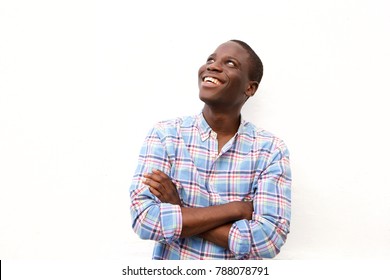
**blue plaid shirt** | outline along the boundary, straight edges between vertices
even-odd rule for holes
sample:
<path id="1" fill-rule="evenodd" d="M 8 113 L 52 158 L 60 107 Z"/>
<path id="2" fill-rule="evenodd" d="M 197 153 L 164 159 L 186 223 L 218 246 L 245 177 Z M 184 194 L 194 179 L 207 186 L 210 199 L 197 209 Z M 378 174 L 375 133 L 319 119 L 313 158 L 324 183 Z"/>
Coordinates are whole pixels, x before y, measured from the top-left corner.
<path id="1" fill-rule="evenodd" d="M 152 259 L 253 259 L 272 258 L 279 252 L 289 232 L 291 209 L 291 176 L 288 151 L 285 143 L 268 132 L 257 128 L 251 123 L 242 121 L 236 135 L 218 152 L 217 136 L 207 123 L 202 114 L 186 117 L 158 123 L 148 134 L 141 149 L 137 168 L 130 188 L 132 224 L 134 231 L 143 239 L 150 239 L 156 241 Z M 253 200 L 254 210 L 251 220 L 239 220 L 232 225 L 229 235 L 229 250 L 196 236 L 181 239 L 182 219 L 180 206 L 161 202 L 149 190 L 148 186 L 142 183 L 143 173 L 150 173 L 153 169 L 158 169 L 169 175 L 176 186 L 184 207 L 204 207 L 249 199 Z"/>

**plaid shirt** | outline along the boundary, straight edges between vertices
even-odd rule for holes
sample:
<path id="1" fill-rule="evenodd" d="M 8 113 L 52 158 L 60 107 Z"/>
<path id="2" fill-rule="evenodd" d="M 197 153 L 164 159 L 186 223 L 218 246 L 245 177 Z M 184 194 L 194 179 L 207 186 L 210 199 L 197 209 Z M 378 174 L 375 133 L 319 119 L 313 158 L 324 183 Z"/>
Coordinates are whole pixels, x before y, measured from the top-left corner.
<path id="1" fill-rule="evenodd" d="M 272 258 L 279 252 L 289 232 L 291 209 L 291 176 L 289 164 L 289 154 L 284 142 L 266 131 L 258 129 L 252 124 L 242 120 L 237 133 L 218 153 L 218 145 L 217 136 L 204 119 L 203 113 L 195 116 L 182 118 L 158 123 L 148 134 L 141 149 L 137 168 L 130 188 L 132 224 L 134 231 L 143 239 L 150 239 L 156 241 L 152 259 L 253 259 Z M 254 208 L 252 220 L 238 220 L 232 225 L 229 235 L 229 250 L 199 237 L 180 238 L 182 226 L 181 206 L 161 202 L 149 190 L 148 186 L 142 183 L 142 174 L 151 172 L 153 168 L 158 169 L 169 175 L 176 186 L 184 207 L 204 207 L 249 199 L 253 200 Z"/>

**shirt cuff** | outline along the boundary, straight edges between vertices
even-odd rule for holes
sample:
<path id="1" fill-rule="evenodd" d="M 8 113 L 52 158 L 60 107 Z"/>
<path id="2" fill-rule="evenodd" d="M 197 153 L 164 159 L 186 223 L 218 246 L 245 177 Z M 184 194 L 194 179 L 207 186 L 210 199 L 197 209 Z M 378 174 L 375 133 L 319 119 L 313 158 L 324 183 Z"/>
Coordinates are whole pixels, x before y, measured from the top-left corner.
<path id="1" fill-rule="evenodd" d="M 182 229 L 182 215 L 180 206 L 167 203 L 161 203 L 160 208 L 161 227 L 163 238 L 160 240 L 161 242 L 170 243 L 180 238 L 181 233 Z"/>
<path id="2" fill-rule="evenodd" d="M 236 259 L 248 259 L 251 251 L 251 233 L 249 224 L 249 220 L 239 220 L 232 225 L 229 234 L 228 242 L 230 251 L 235 255 Z"/>

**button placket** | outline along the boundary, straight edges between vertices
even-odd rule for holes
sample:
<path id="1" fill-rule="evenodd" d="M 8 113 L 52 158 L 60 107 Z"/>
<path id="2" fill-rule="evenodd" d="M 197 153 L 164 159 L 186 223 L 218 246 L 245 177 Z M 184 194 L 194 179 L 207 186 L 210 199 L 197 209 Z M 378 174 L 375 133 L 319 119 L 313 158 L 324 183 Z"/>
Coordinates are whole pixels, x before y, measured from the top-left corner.
<path id="1" fill-rule="evenodd" d="M 208 178 L 208 182 L 209 200 L 210 206 L 215 205 L 218 201 L 218 194 L 215 193 L 214 185 L 215 183 L 215 165 L 219 155 L 218 150 L 217 133 L 211 130 L 210 133 L 210 139 L 211 143 L 210 148 L 210 156 L 212 160 L 212 162 L 210 168 L 210 172 Z"/>

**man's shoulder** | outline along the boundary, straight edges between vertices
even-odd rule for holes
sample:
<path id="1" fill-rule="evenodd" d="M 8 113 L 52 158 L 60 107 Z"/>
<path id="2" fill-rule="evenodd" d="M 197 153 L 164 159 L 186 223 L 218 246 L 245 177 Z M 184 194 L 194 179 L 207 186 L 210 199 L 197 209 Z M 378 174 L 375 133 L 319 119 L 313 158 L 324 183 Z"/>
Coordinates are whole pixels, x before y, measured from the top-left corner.
<path id="1" fill-rule="evenodd" d="M 244 124 L 244 133 L 248 135 L 250 135 L 257 139 L 257 138 L 274 139 L 278 139 L 278 137 L 276 135 L 269 131 L 251 122 L 247 121 L 245 121 Z"/>
<path id="2" fill-rule="evenodd" d="M 194 126 L 197 120 L 197 115 L 192 115 L 194 116 L 183 116 L 169 119 L 157 122 L 154 126 L 154 129 L 164 134 L 178 134 L 182 127 L 190 127 Z"/>
<path id="3" fill-rule="evenodd" d="M 160 121 L 155 124 L 155 127 L 165 128 L 166 127 L 173 127 L 189 125 L 195 123 L 197 116 L 195 115 L 193 116 L 184 116 L 168 119 Z"/>
<path id="4" fill-rule="evenodd" d="M 254 123 L 248 122 L 247 122 L 245 126 L 246 126 L 246 133 L 248 136 L 252 136 L 254 141 L 257 145 L 259 149 L 261 149 L 265 147 L 274 148 L 278 148 L 285 147 L 285 144 L 283 140 L 272 132 L 256 125 Z"/>

